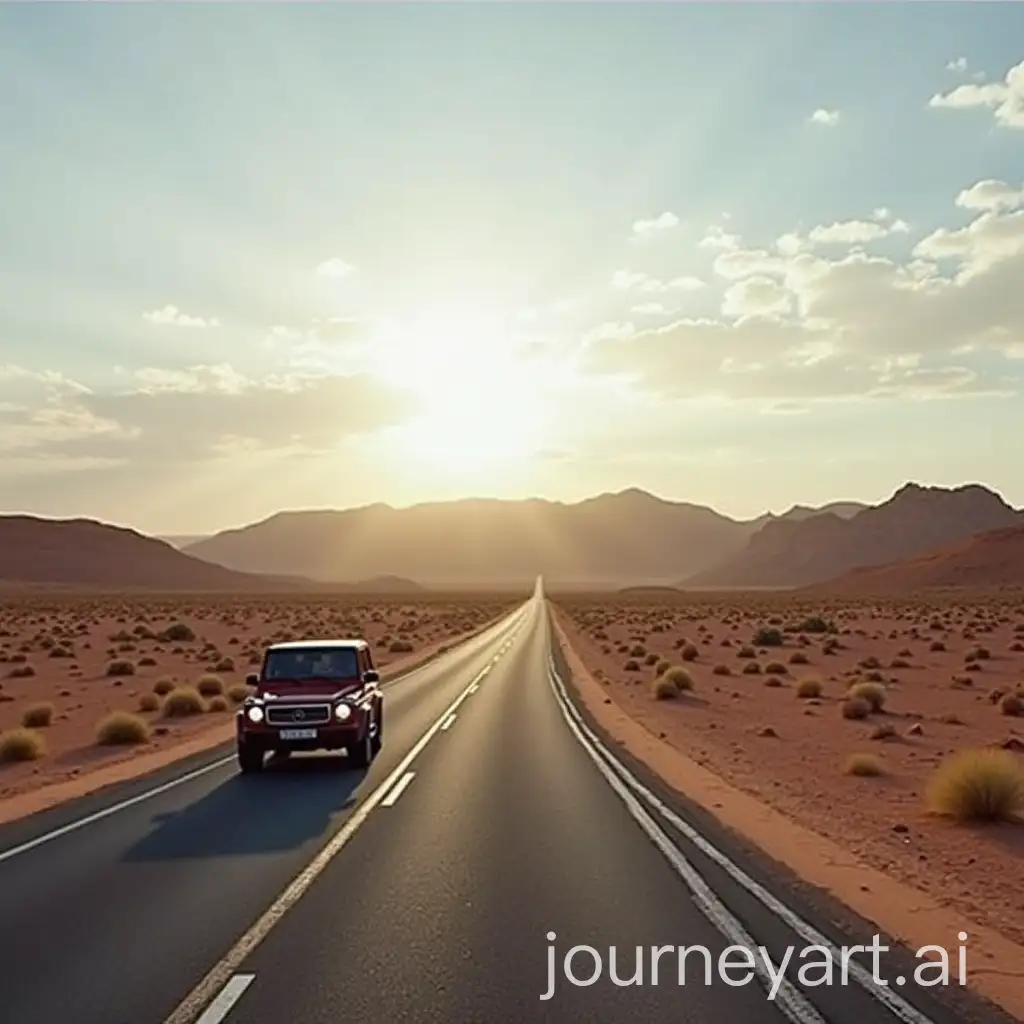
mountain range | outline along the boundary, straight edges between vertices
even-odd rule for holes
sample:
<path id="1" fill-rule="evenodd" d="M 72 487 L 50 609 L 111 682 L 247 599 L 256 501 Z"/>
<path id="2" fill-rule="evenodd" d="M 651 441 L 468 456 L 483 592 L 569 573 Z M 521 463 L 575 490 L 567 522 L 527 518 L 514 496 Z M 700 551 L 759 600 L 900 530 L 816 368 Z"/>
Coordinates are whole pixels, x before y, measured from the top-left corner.
<path id="1" fill-rule="evenodd" d="M 1024 563 L 1024 514 L 980 483 L 945 489 L 908 483 L 878 505 L 842 501 L 820 507 L 796 506 L 785 513 L 738 521 L 702 505 L 667 500 L 635 488 L 570 504 L 543 500 L 469 499 L 396 508 L 381 503 L 348 510 L 282 511 L 258 523 L 200 538 L 157 538 L 90 520 L 51 520 L 28 516 L 0 516 L 0 581 L 23 584 L 210 590 L 325 589 L 399 591 L 420 587 L 467 588 L 528 585 L 540 574 L 553 586 L 593 588 L 662 585 L 691 589 L 815 587 L 824 584 L 885 590 L 1023 580 L 1014 567 Z"/>

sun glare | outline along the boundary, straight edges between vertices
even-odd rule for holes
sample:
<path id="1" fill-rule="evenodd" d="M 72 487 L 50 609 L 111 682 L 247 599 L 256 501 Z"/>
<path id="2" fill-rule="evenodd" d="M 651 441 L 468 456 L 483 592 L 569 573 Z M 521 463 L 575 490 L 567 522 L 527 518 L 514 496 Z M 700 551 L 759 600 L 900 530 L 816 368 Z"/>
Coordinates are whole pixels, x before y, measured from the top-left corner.
<path id="1" fill-rule="evenodd" d="M 440 469 L 458 473 L 486 468 L 506 460 L 528 457 L 542 442 L 544 426 L 534 367 L 530 366 L 513 337 L 485 318 L 443 315 L 391 327 L 375 340 L 375 372 L 414 394 L 420 411 L 400 432 L 404 456 L 434 464 Z"/>

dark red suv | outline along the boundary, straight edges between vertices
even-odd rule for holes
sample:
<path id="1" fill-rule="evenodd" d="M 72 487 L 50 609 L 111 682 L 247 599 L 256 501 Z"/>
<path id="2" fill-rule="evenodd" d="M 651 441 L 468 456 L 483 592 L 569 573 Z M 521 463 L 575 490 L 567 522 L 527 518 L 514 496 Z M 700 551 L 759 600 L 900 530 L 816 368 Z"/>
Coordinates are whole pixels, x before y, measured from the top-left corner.
<path id="1" fill-rule="evenodd" d="M 268 751 L 284 757 L 294 751 L 345 750 L 353 766 L 366 769 L 383 746 L 383 695 L 368 643 L 360 639 L 339 640 L 312 640 L 274 644 L 266 650 L 260 672 L 246 679 L 256 690 L 237 711 L 237 754 L 240 770 L 245 773 L 262 771 Z"/>

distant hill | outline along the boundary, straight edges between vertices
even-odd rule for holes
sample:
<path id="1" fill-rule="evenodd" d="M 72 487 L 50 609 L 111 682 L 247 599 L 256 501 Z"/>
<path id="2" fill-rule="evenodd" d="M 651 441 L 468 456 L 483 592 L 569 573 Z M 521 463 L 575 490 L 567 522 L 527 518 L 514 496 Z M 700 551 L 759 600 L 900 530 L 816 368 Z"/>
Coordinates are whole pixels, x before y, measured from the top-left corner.
<path id="1" fill-rule="evenodd" d="M 201 534 L 199 535 L 183 535 L 161 536 L 156 539 L 164 541 L 177 549 L 181 549 L 205 539 L 209 535 Z"/>
<path id="2" fill-rule="evenodd" d="M 931 589 L 1024 587 L 1024 524 L 980 534 L 915 558 L 894 563 L 855 570 L 808 589 L 838 596 L 863 594 L 880 596 L 908 594 Z"/>
<path id="3" fill-rule="evenodd" d="M 202 561 L 177 550 L 166 542 L 145 536 L 133 530 L 84 519 L 54 520 L 25 515 L 0 516 L 0 582 L 9 586 L 15 584 L 112 589 L 144 589 L 174 591 L 246 591 L 288 588 L 296 584 L 234 571 Z"/>
<path id="4" fill-rule="evenodd" d="M 998 494 L 976 483 L 955 488 L 925 487 L 911 482 L 898 490 L 884 503 L 863 509 L 848 519 L 832 512 L 768 522 L 750 537 L 743 549 L 714 566 L 685 579 L 685 587 L 792 587 L 822 582 L 863 567 L 882 565 L 921 556 L 936 548 L 966 540 L 976 534 L 1024 524 L 1024 514 L 1012 508 Z"/>
<path id="5" fill-rule="evenodd" d="M 836 501 L 818 508 L 802 505 L 795 505 L 786 512 L 778 515 L 768 512 L 759 517 L 756 522 L 762 525 L 768 522 L 777 521 L 802 521 L 816 515 L 827 514 L 832 514 L 844 519 L 850 519 L 866 508 L 873 507 L 865 503 L 850 501 Z"/>
<path id="6" fill-rule="evenodd" d="M 671 582 L 738 552 L 760 523 L 737 521 L 700 505 L 668 501 L 635 488 L 570 504 L 534 499 L 515 501 L 476 499 L 422 504 L 400 509 L 381 504 L 346 510 L 281 512 L 259 523 L 221 533 L 186 548 L 187 553 L 241 571 L 300 575 L 325 580 L 355 580 L 387 575 L 409 576 L 430 586 L 529 584 L 540 574 L 553 586 Z"/>

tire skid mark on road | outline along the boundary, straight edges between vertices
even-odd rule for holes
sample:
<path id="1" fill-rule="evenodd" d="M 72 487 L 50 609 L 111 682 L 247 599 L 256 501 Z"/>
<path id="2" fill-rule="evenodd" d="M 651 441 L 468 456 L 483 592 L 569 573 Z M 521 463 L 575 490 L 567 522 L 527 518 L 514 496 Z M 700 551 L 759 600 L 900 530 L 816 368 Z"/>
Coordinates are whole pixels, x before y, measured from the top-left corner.
<path id="1" fill-rule="evenodd" d="M 573 702 L 549 652 L 549 679 L 564 718 L 577 739 L 615 790 L 625 800 L 630 799 L 650 816 L 650 811 L 658 815 L 728 874 L 732 879 L 808 944 L 828 948 L 837 961 L 842 953 L 832 941 L 752 877 L 701 833 L 670 808 L 627 769 L 608 749 L 586 722 Z M 932 1019 L 888 987 L 876 985 L 870 971 L 851 957 L 849 963 L 850 974 L 868 994 L 879 1000 L 903 1024 L 934 1024 Z M 685 855 L 665 836 L 671 846 L 705 887 L 704 879 L 685 859 Z M 801 998 L 807 999 L 796 989 Z"/>

